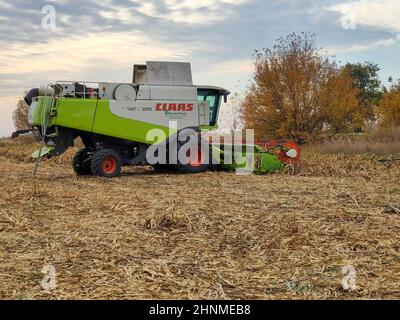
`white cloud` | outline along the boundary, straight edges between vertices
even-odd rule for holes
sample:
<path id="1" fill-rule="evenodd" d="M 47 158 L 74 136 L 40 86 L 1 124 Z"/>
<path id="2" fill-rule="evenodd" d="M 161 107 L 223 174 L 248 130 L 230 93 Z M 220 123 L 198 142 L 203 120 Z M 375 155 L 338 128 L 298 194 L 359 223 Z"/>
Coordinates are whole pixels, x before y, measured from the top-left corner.
<path id="1" fill-rule="evenodd" d="M 134 24 L 143 23 L 143 19 L 136 15 L 131 11 L 127 11 L 125 7 L 115 7 L 114 5 L 113 10 L 104 10 L 99 12 L 100 16 L 104 18 L 110 19 L 114 19 L 118 21 L 122 22 L 126 24 Z"/>
<path id="2" fill-rule="evenodd" d="M 241 74 L 251 74 L 254 70 L 254 66 L 252 60 L 248 59 L 236 59 L 234 60 L 229 60 L 218 64 L 214 66 L 210 69 L 207 71 L 211 74 L 216 74 L 225 75 L 234 74 L 236 75 Z"/>
<path id="3" fill-rule="evenodd" d="M 150 2 L 145 2 L 139 7 L 138 11 L 146 15 L 151 16 L 156 16 L 157 14 L 157 12 L 155 4 Z"/>
<path id="4" fill-rule="evenodd" d="M 394 45 L 397 41 L 397 39 L 391 38 L 393 39 L 388 39 L 380 40 L 365 44 L 360 43 L 358 44 L 338 46 L 329 46 L 323 49 L 329 54 L 333 54 L 355 52 L 360 52 L 370 50 L 376 48 L 388 47 Z"/>
<path id="5" fill-rule="evenodd" d="M 27 45 L 20 43 L 0 43 L 2 50 L 0 57 L 0 70 L 5 74 L 11 74 L 44 73 L 80 75 L 85 74 L 85 68 L 98 66 L 98 68 L 117 68 L 124 65 L 129 66 L 135 62 L 140 62 L 153 59 L 176 59 L 186 57 L 191 53 L 185 47 L 177 52 L 175 44 L 157 42 L 144 35 L 129 33 L 108 33 L 106 34 L 88 34 L 84 36 L 72 36 L 68 38 L 62 38 L 44 43 L 38 43 Z"/>
<path id="6" fill-rule="evenodd" d="M 11 4 L 7 2 L 0 1 L 0 8 L 5 9 L 12 9 L 12 4 Z"/>
<path id="7" fill-rule="evenodd" d="M 373 40 L 366 42 L 366 40 L 360 41 L 355 41 L 349 45 L 327 47 L 327 51 L 334 54 L 339 53 L 360 52 L 382 47 L 389 47 L 394 45 L 399 42 L 400 38 L 400 9 L 400 1 L 396 0 L 355 0 L 353 1 L 344 1 L 338 4 L 325 7 L 330 12 L 335 12 L 341 14 L 337 21 L 343 29 L 352 30 L 367 28 L 366 30 L 374 30 L 378 32 L 386 32 L 384 38 Z"/>
<path id="8" fill-rule="evenodd" d="M 105 8 L 113 8 L 109 10 L 101 10 L 100 15 L 105 18 L 110 19 L 115 19 L 127 24 L 132 23 L 136 24 L 143 22 L 136 12 L 141 13 L 150 17 L 162 19 L 181 24 L 207 25 L 223 21 L 232 17 L 236 11 L 237 7 L 253 0 L 168 0 L 150 0 L 145 2 L 137 0 L 130 1 L 140 6 L 136 9 L 132 8 L 128 10 L 126 5 L 117 5 L 109 0 L 102 1 Z M 166 7 L 162 11 L 160 8 L 160 1 Z"/>
<path id="9" fill-rule="evenodd" d="M 144 3 L 139 9 L 140 12 L 153 17 L 162 18 L 178 23 L 197 24 L 211 24 L 229 19 L 235 12 L 235 8 L 251 1 L 252 0 L 199 0 L 195 1 L 191 0 L 164 0 L 164 4 L 168 8 L 168 12 L 158 12 L 156 4 L 151 2 Z M 230 8 L 225 7 L 227 4 L 233 6 Z"/>
<path id="10" fill-rule="evenodd" d="M 335 5 L 329 6 L 328 10 L 342 14 L 342 18 L 352 14 L 351 10 L 354 10 L 355 20 L 356 26 L 366 26 L 384 29 L 393 32 L 400 32 L 400 0 L 359 0 L 355 1 L 348 1 Z"/>

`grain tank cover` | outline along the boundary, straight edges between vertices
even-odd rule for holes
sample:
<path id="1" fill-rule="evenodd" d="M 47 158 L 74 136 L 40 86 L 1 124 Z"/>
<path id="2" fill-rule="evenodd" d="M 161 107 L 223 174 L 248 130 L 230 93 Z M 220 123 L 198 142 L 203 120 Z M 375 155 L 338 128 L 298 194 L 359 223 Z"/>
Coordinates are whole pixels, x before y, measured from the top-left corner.
<path id="1" fill-rule="evenodd" d="M 190 63 L 178 62 L 165 62 L 149 61 L 144 65 L 135 65 L 133 75 L 133 84 L 142 84 L 156 86 L 193 86 L 191 67 Z"/>

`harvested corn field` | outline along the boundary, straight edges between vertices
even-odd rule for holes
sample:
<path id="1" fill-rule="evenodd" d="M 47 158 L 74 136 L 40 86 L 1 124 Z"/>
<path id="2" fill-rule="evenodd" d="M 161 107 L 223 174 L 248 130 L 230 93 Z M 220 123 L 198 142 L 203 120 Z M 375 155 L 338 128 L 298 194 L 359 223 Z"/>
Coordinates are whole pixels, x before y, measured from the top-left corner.
<path id="1" fill-rule="evenodd" d="M 400 186 L 400 164 L 396 162 L 382 162 L 360 156 L 304 154 L 300 171 L 297 175 L 279 174 L 263 176 L 240 176 L 227 172 L 211 172 L 197 175 L 159 174 L 151 168 L 127 168 L 120 178 L 76 177 L 69 163 L 74 150 L 56 159 L 42 162 L 37 180 L 32 179 L 34 164 L 28 156 L 38 146 L 25 139 L 14 140 L 0 140 L 1 173 L 0 214 L 0 297 L 15 299 L 275 299 L 383 299 L 400 298 Z M 344 266 L 353 266 L 356 273 L 356 288 L 351 291 L 343 290 Z M 43 290 L 44 266 L 54 266 L 57 284 L 50 291 Z"/>

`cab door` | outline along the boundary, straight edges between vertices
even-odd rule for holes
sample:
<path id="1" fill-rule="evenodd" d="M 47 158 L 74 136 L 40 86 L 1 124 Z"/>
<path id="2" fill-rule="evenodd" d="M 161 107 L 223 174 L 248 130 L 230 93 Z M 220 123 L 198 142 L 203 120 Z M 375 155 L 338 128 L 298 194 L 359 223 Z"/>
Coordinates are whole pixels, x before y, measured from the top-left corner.
<path id="1" fill-rule="evenodd" d="M 219 113 L 221 99 L 221 95 L 219 90 L 209 89 L 198 89 L 198 100 L 201 101 L 208 101 L 210 105 L 210 126 L 214 126 L 217 124 Z"/>

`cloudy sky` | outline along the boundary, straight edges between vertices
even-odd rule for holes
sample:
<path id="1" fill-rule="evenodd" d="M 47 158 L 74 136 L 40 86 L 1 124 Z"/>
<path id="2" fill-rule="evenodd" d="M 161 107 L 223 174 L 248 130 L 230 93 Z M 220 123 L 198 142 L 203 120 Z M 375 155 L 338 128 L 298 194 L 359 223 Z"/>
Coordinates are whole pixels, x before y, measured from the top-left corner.
<path id="1" fill-rule="evenodd" d="M 382 80 L 386 81 L 389 76 L 400 79 L 400 0 L 332 0 L 179 0 L 56 0 L 50 1 L 0 0 L 0 136 L 9 135 L 13 129 L 11 115 L 17 98 L 24 90 L 58 80 L 81 80 L 131 82 L 132 65 L 150 60 L 187 61 L 192 63 L 193 74 L 196 84 L 213 84 L 225 87 L 234 92 L 244 90 L 252 77 L 252 50 L 272 46 L 275 39 L 293 32 L 310 31 L 317 35 L 318 47 L 322 47 L 340 62 L 374 61 L 380 65 Z M 49 4 L 55 8 L 55 28 L 51 28 L 47 16 Z"/>

